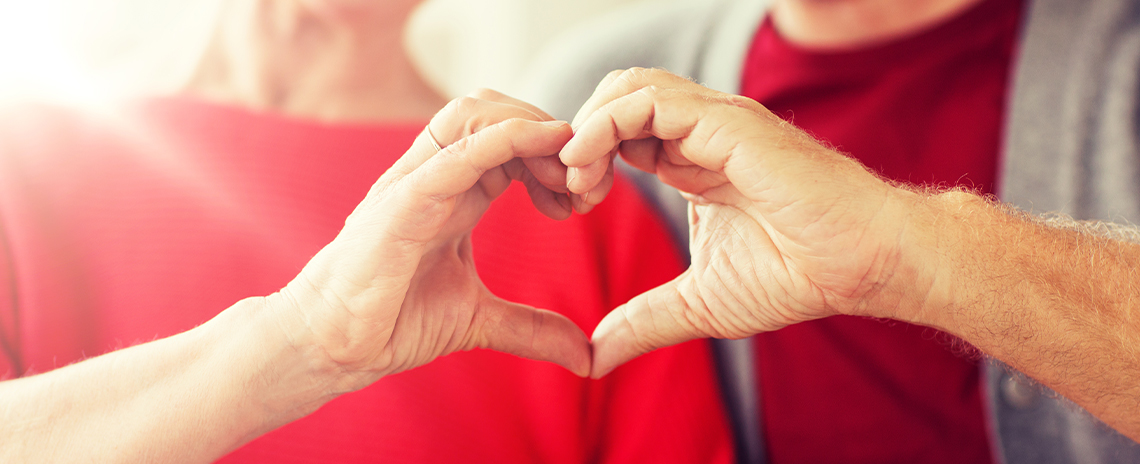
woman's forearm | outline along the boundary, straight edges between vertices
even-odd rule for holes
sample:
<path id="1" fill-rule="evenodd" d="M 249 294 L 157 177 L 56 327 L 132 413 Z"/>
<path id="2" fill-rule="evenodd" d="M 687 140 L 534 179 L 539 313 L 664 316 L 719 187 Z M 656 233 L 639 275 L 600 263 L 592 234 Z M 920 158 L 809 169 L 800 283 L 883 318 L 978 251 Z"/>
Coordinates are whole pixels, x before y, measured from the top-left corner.
<path id="1" fill-rule="evenodd" d="M 559 150 L 573 134 L 567 123 L 552 121 L 539 110 L 493 91 L 458 99 L 439 113 L 406 154 L 375 183 L 336 238 L 319 252 L 284 289 L 268 297 L 244 299 L 201 326 L 178 335 L 121 350 L 43 374 L 0 383 L 0 462 L 209 462 L 264 433 L 306 415 L 338 395 L 366 387 L 382 377 L 411 369 L 456 351 L 487 348 L 562 365 L 582 376 L 590 371 L 590 343 L 580 328 L 564 315 L 498 299 L 482 284 L 473 264 L 470 233 L 485 210 L 515 180 L 525 180 L 537 209 L 557 218 L 570 214 L 563 194 L 545 188 L 553 179 L 562 184 L 564 172 L 542 183 L 520 160 L 544 158 Z"/>
<path id="2" fill-rule="evenodd" d="M 325 387 L 328 370 L 310 360 L 301 350 L 294 348 L 264 298 L 250 298 L 235 305 L 202 326 L 180 334 L 114 352 L 41 374 L 0 383 L 0 462 L 210 462 L 263 433 L 313 411 L 332 397 Z"/>

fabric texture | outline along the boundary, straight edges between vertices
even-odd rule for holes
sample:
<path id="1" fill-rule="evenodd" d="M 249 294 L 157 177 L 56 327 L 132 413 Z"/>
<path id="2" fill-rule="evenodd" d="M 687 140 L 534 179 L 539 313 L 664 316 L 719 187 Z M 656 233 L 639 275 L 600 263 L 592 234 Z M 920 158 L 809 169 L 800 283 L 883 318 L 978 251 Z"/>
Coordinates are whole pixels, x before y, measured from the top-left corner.
<path id="1" fill-rule="evenodd" d="M 0 115 L 0 259 L 0 369 L 9 377 L 41 372 L 119 348 L 178 333 L 198 325 L 244 297 L 269 294 L 283 287 L 322 246 L 330 241 L 372 184 L 410 145 L 423 124 L 366 126 L 328 125 L 179 99 L 142 102 L 119 111 L 100 113 L 41 106 L 11 108 Z M 313 414 L 263 436 L 223 458 L 220 462 L 646 462 L 732 462 L 732 446 L 706 342 L 697 341 L 641 357 L 598 381 L 577 378 L 560 367 L 484 350 L 456 353 L 336 399 Z M 660 222 L 624 178 L 618 178 L 611 197 L 591 214 L 559 222 L 540 216 L 517 184 L 495 202 L 473 233 L 474 259 L 485 284 L 500 297 L 561 312 L 590 333 L 608 310 L 679 273 L 682 267 Z"/>
<path id="2" fill-rule="evenodd" d="M 1137 74 L 1140 69 L 1140 2 L 1133 0 L 1028 0 L 1025 10 L 1004 133 L 1003 160 L 998 180 L 1000 198 L 1033 212 L 1061 211 L 1082 219 L 1140 222 L 1140 151 L 1135 143 L 1140 129 L 1137 120 Z M 522 96 L 559 118 L 571 118 L 607 71 L 635 66 L 661 67 L 723 92 L 740 94 L 742 68 L 748 48 L 769 2 L 762 0 L 725 0 L 698 4 L 682 1 L 627 10 L 568 34 L 544 53 L 548 57 L 530 72 L 531 89 Z M 1140 462 L 1140 447 L 1069 402 L 992 360 L 984 370 L 996 458 L 1005 463 L 1113 463 Z M 732 417 L 741 462 L 764 462 L 764 448 L 756 439 L 762 426 L 748 405 L 757 404 L 748 341 L 717 342 L 718 361 Z M 684 200 L 650 176 L 631 173 L 638 186 L 655 197 L 654 203 L 674 227 L 674 236 L 685 240 Z"/>

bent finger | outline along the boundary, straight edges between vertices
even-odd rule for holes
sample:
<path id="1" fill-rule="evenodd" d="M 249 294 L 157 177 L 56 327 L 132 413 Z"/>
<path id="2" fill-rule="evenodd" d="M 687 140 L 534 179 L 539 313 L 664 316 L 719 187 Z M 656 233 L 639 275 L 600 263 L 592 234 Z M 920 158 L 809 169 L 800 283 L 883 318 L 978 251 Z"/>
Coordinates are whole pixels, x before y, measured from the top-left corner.
<path id="1" fill-rule="evenodd" d="M 512 104 L 471 97 L 461 97 L 451 101 L 436 114 L 417 138 L 411 148 L 383 175 L 391 182 L 395 182 L 417 169 L 438 153 L 430 140 L 434 139 L 440 148 L 444 148 L 462 139 L 486 128 L 510 119 L 519 119 L 535 121 L 543 121 L 541 116 L 525 108 Z"/>
<path id="2" fill-rule="evenodd" d="M 571 135 L 569 125 L 564 122 L 537 122 L 518 119 L 511 119 L 471 135 L 443 149 L 416 169 L 388 186 L 374 188 L 349 217 L 348 223 L 371 227 L 383 224 L 385 232 L 391 239 L 409 243 L 425 243 L 437 235 L 453 212 L 456 196 L 469 190 L 483 179 L 488 201 L 493 199 L 507 187 L 509 179 L 501 169 L 485 177 L 486 173 L 517 157 L 534 157 L 548 155 L 558 150 Z"/>
<path id="3" fill-rule="evenodd" d="M 578 167 L 568 167 L 566 177 L 566 187 L 570 192 L 581 194 L 589 191 L 600 182 L 607 172 L 612 169 L 612 162 L 617 153 L 616 146 L 607 156 L 598 159 L 587 165 Z"/>
<path id="4" fill-rule="evenodd" d="M 731 98 L 712 99 L 707 96 L 684 90 L 646 87 L 611 102 L 594 113 L 576 130 L 574 138 L 560 151 L 560 159 L 568 166 L 582 166 L 597 162 L 625 141 L 653 137 L 663 141 L 664 154 L 674 157 L 678 156 L 705 169 L 720 172 L 743 144 L 755 143 L 770 131 L 769 124 L 756 113 L 733 102 Z M 642 152 L 631 161 L 639 167 L 646 166 L 648 160 L 635 158 Z M 572 191 L 585 188 L 582 184 L 570 187 Z M 660 162 L 661 151 L 654 154 Z M 678 159 L 671 164 L 683 164 Z M 757 160 L 744 160 L 753 163 Z"/>
<path id="5" fill-rule="evenodd" d="M 558 158 L 557 154 L 550 154 L 552 155 L 534 158 L 526 158 L 522 159 L 522 163 L 533 175 L 537 181 L 550 190 L 562 193 L 568 193 L 566 185 L 567 169 Z"/>
<path id="6" fill-rule="evenodd" d="M 512 159 L 546 156 L 558 151 L 572 135 L 568 124 L 560 121 L 536 122 L 519 119 L 511 119 L 489 127 L 464 138 L 445 148 L 403 179 L 402 183 L 422 200 L 431 202 L 461 194 L 471 188 L 487 170 L 501 165 Z"/>
<path id="7" fill-rule="evenodd" d="M 540 121 L 548 121 L 555 119 L 546 112 L 530 103 L 510 96 L 494 90 L 485 88 L 480 88 L 470 93 L 469 96 L 495 102 L 517 106 L 527 110 L 536 115 Z"/>
<path id="8" fill-rule="evenodd" d="M 613 83 L 624 73 L 630 71 L 626 69 L 618 69 L 608 73 L 596 86 L 590 97 L 582 106 L 571 121 L 572 127 L 576 128 L 594 111 L 605 103 L 617 97 L 617 90 L 612 90 L 608 91 Z"/>
<path id="9" fill-rule="evenodd" d="M 622 141 L 619 145 L 618 154 L 631 166 L 637 169 L 648 173 L 655 174 L 656 172 L 657 159 L 663 151 L 663 144 L 661 140 L 656 138 L 646 138 L 641 139 Z"/>
<path id="10" fill-rule="evenodd" d="M 566 193 L 553 191 L 539 181 L 526 166 L 520 162 L 525 160 L 514 159 L 504 165 L 504 170 L 511 179 L 518 180 L 523 183 L 533 204 L 539 212 L 555 220 L 564 220 L 572 214 L 572 206 Z"/>
<path id="11" fill-rule="evenodd" d="M 607 163 L 607 169 L 603 174 L 602 179 L 592 188 L 587 192 L 580 195 L 580 202 L 575 206 L 580 213 L 585 214 L 604 201 L 613 186 L 615 173 L 614 163 Z"/>
<path id="12" fill-rule="evenodd" d="M 699 86 L 691 81 L 661 69 L 633 67 L 628 69 L 613 71 L 603 78 L 591 96 L 579 110 L 572 122 L 572 126 L 576 129 L 583 123 L 596 111 L 616 99 L 637 91 L 644 87 L 653 86 L 672 88 L 678 87 Z"/>

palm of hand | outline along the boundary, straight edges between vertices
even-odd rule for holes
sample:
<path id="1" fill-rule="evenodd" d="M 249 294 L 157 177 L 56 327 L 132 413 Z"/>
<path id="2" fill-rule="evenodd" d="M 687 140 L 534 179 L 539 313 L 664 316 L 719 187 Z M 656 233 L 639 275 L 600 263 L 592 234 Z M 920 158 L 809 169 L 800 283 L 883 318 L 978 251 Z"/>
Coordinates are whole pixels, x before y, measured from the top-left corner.
<path id="1" fill-rule="evenodd" d="M 497 300 L 482 283 L 475 269 L 471 251 L 470 232 L 499 191 L 489 192 L 479 185 L 450 199 L 427 205 L 409 203 L 390 193 L 395 187 L 381 183 L 373 196 L 377 210 L 407 212 L 390 216 L 382 223 L 373 223 L 366 217 L 355 211 L 338 238 L 314 257 L 294 282 L 281 293 L 296 301 L 296 307 L 309 308 L 301 315 L 313 338 L 312 344 L 319 347 L 338 368 L 360 374 L 337 390 L 356 390 L 381 377 L 425 364 L 436 357 L 477 346 L 472 332 L 480 304 Z M 385 239 L 375 240 L 373 229 L 383 229 Z M 435 237 L 426 243 L 416 241 L 417 237 Z M 500 179 L 504 190 L 510 179 Z"/>
<path id="2" fill-rule="evenodd" d="M 386 366 L 385 372 L 398 372 L 423 365 L 438 357 L 458 351 L 469 350 L 480 345 L 473 327 L 476 323 L 483 323 L 480 307 L 484 304 L 498 302 L 478 277 L 472 254 L 471 231 L 488 207 L 492 199 L 477 186 L 457 199 L 455 213 L 443 226 L 445 232 L 429 243 L 410 282 L 388 341 L 380 355 L 379 365 Z"/>
<path id="3" fill-rule="evenodd" d="M 559 155 L 565 164 L 583 172 L 567 182 L 571 192 L 587 192 L 599 185 L 600 169 L 615 150 L 633 167 L 655 174 L 663 182 L 677 188 L 689 199 L 691 268 L 675 280 L 639 296 L 607 315 L 595 331 L 593 376 L 598 377 L 631 358 L 657 348 L 704 336 L 741 337 L 839 313 L 860 314 L 859 310 L 903 297 L 897 290 L 887 298 L 880 297 L 896 273 L 913 271 L 900 265 L 898 253 L 906 225 L 905 208 L 897 208 L 895 190 L 854 161 L 829 148 L 748 98 L 720 93 L 664 71 L 636 68 L 609 74 L 578 113 L 576 134 Z"/>
<path id="4" fill-rule="evenodd" d="M 743 338 L 755 333 L 772 330 L 815 317 L 808 308 L 813 306 L 804 299 L 818 300 L 819 294 L 809 279 L 798 272 L 776 245 L 765 226 L 763 218 L 755 216 L 754 208 L 714 204 L 689 204 L 691 265 L 678 283 L 677 290 L 685 303 L 681 309 L 692 313 L 684 315 L 683 320 L 694 321 L 697 331 L 706 336 L 721 338 Z"/>
<path id="5" fill-rule="evenodd" d="M 875 235 L 875 215 L 853 214 L 845 207 L 843 191 L 822 189 L 821 197 L 809 199 L 773 191 L 741 192 L 726 182 L 714 181 L 689 191 L 689 206 L 691 263 L 689 269 L 675 280 L 635 298 L 606 317 L 594 333 L 594 377 L 599 377 L 632 357 L 653 349 L 698 337 L 742 338 L 797 323 L 852 311 L 861 306 L 880 289 L 885 270 L 892 269 L 893 254 L 883 237 Z M 691 166 L 684 168 L 688 179 L 728 179 L 733 173 L 707 171 L 693 176 Z M 682 176 L 664 174 L 673 168 L 667 163 L 657 163 L 657 173 L 674 181 Z M 819 207 L 790 207 L 800 200 Z M 864 207 L 878 208 L 872 201 Z"/>
<path id="6" fill-rule="evenodd" d="M 282 293 L 299 318 L 282 318 L 302 325 L 305 338 L 292 342 L 300 348 L 313 347 L 331 369 L 346 373 L 334 391 L 357 390 L 384 376 L 426 364 L 435 358 L 460 350 L 487 348 L 534 359 L 552 361 L 584 376 L 589 367 L 589 345 L 584 333 L 565 316 L 496 298 L 482 283 L 473 263 L 470 233 L 493 201 L 507 189 L 513 180 L 524 180 L 538 209 L 562 213 L 553 193 L 535 184 L 522 158 L 546 156 L 558 150 L 570 136 L 569 126 L 495 117 L 502 122 L 463 137 L 442 150 L 433 150 L 425 135 L 376 182 L 368 196 L 351 215 L 337 238 L 319 252 Z M 508 115 L 521 111 L 510 106 Z M 450 105 L 462 109 L 471 105 Z"/>
<path id="7" fill-rule="evenodd" d="M 700 331 L 711 337 L 740 338 L 756 333 L 775 330 L 796 323 L 849 311 L 858 306 L 875 290 L 870 284 L 878 280 L 877 272 L 886 267 L 890 255 L 882 245 L 871 239 L 871 224 L 839 224 L 845 217 L 834 210 L 822 209 L 805 215 L 803 209 L 787 208 L 787 203 L 766 196 L 761 202 L 738 198 L 733 204 L 697 202 L 690 204 L 690 240 L 691 266 L 677 286 L 691 309 L 694 301 L 711 322 Z"/>

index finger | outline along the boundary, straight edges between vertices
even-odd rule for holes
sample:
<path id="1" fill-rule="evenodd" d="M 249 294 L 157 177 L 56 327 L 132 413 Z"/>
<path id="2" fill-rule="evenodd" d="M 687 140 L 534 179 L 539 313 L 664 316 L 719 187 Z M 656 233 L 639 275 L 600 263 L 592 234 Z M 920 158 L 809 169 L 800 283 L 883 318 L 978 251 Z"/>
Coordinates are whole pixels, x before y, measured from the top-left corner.
<path id="1" fill-rule="evenodd" d="M 529 181 L 533 180 L 549 191 L 557 193 L 566 193 L 566 168 L 554 155 L 542 157 L 530 158 L 523 158 L 522 162 L 531 173 L 525 175 L 528 189 L 537 188 Z M 533 114 L 538 121 L 551 121 L 555 119 L 541 109 L 529 103 L 490 89 L 482 88 L 469 93 L 468 97 L 509 105 L 528 111 Z"/>
<path id="2" fill-rule="evenodd" d="M 592 114 L 612 101 L 655 83 L 663 85 L 678 85 L 689 82 L 680 77 L 658 69 L 632 68 L 624 70 L 615 70 L 606 75 L 599 83 L 594 92 L 578 111 L 570 125 L 577 130 Z M 595 202 L 587 202 L 590 196 L 596 199 L 603 198 L 608 190 L 601 185 L 611 181 L 612 164 L 617 151 L 615 145 L 607 157 L 596 157 L 582 164 L 568 165 L 564 183 L 573 194 L 586 194 L 578 197 L 576 203 L 585 206 L 587 211 Z"/>
<path id="3" fill-rule="evenodd" d="M 555 119 L 546 112 L 530 103 L 507 95 L 491 89 L 483 88 L 479 88 L 467 95 L 470 97 L 517 106 L 533 113 L 540 121 L 550 121 Z"/>
<path id="4" fill-rule="evenodd" d="M 557 151 L 571 136 L 569 125 L 561 121 L 536 122 L 522 119 L 511 119 L 491 126 L 464 138 L 446 147 L 400 181 L 410 190 L 414 192 L 420 201 L 431 203 L 459 195 L 472 187 L 485 172 L 515 158 L 531 158 L 545 156 Z"/>
<path id="5" fill-rule="evenodd" d="M 724 175 L 725 166 L 735 155 L 742 155 L 741 146 L 752 145 L 770 131 L 769 125 L 751 105 L 762 108 L 753 101 L 725 94 L 710 96 L 704 91 L 694 91 L 690 82 L 685 88 L 666 88 L 648 86 L 614 100 L 595 111 L 576 131 L 574 138 L 563 147 L 560 157 L 567 166 L 595 163 L 621 147 L 622 142 L 652 137 L 661 140 L 662 144 L 643 145 L 639 151 L 637 143 L 620 150 L 621 156 L 630 158 L 631 164 L 643 168 L 653 166 L 653 171 L 666 183 L 693 193 L 722 184 L 723 176 L 691 176 L 677 177 L 677 167 L 692 172 L 694 168 Z M 589 191 L 598 181 L 580 182 L 577 178 L 567 186 L 572 192 Z M 746 172 L 748 163 L 754 163 L 756 159 L 739 159 L 742 165 L 735 171 Z M 655 150 L 647 152 L 645 146 Z"/>
<path id="6" fill-rule="evenodd" d="M 575 141 L 560 153 L 560 160 L 568 167 L 567 186 L 570 191 L 576 193 L 595 192 L 599 185 L 606 181 L 606 173 L 622 141 L 654 137 L 651 128 L 656 113 L 655 96 L 638 94 L 655 93 L 660 89 L 679 89 L 695 96 L 710 96 L 723 95 L 663 70 L 633 68 L 628 70 L 611 72 L 599 85 L 595 92 L 580 110 L 572 124 L 576 131 Z M 598 126 L 606 123 L 611 125 L 608 132 Z M 584 150 L 573 147 L 589 147 Z M 624 99 L 624 104 L 615 104 Z M 609 117 L 600 117 L 599 112 Z"/>
<path id="7" fill-rule="evenodd" d="M 651 85 L 670 87 L 693 83 L 689 80 L 660 69 L 635 68 L 623 70 L 616 70 L 611 72 L 600 81 L 593 94 L 583 105 L 573 119 L 571 125 L 576 129 L 584 123 L 588 117 L 611 101 Z"/>

